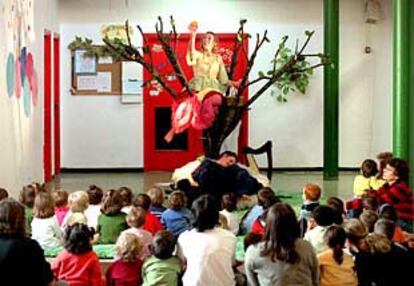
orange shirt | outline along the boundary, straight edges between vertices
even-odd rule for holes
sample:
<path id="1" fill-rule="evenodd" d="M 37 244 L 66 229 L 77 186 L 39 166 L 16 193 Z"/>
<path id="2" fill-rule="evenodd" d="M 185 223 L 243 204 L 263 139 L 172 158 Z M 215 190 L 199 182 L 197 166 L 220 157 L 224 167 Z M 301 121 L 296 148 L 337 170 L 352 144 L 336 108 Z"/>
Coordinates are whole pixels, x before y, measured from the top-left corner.
<path id="1" fill-rule="evenodd" d="M 351 256 L 344 252 L 343 255 L 343 260 L 342 264 L 338 264 L 333 257 L 333 253 L 332 249 L 328 249 L 317 255 L 320 267 L 321 286 L 330 286 L 334 285 L 349 286 L 357 286 L 358 282 L 357 277 L 354 271 L 354 262 Z"/>

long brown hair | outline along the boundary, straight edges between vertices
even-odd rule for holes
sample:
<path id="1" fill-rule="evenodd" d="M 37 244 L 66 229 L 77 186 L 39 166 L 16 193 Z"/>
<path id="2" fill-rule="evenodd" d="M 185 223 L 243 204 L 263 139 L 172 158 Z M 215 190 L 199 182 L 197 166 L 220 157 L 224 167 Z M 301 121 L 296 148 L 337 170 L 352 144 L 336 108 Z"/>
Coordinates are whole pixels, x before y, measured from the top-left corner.
<path id="1" fill-rule="evenodd" d="M 6 198 L 0 202 L 0 234 L 5 235 L 3 234 L 10 235 L 15 235 L 21 237 L 25 237 L 25 215 L 24 206 L 12 198 Z"/>
<path id="2" fill-rule="evenodd" d="M 268 211 L 266 222 L 266 228 L 264 238 L 264 248 L 261 252 L 261 256 L 269 256 L 274 263 L 277 259 L 292 264 L 294 264 L 300 260 L 300 257 L 295 248 L 295 242 L 300 236 L 300 230 L 295 213 L 290 205 L 282 203 L 275 203 Z"/>

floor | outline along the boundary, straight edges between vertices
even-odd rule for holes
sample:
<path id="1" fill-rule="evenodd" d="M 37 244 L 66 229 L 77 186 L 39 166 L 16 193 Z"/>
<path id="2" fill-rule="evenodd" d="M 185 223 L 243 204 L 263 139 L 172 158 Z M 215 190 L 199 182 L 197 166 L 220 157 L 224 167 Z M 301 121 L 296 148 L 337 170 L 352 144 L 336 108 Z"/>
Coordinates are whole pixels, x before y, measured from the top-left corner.
<path id="1" fill-rule="evenodd" d="M 171 172 L 149 172 L 145 173 L 141 172 L 101 172 L 99 173 L 64 173 L 55 178 L 52 187 L 57 188 L 61 188 L 70 192 L 76 190 L 85 190 L 89 185 L 94 184 L 99 186 L 104 189 L 117 188 L 121 186 L 129 186 L 136 194 L 144 191 L 151 187 L 154 183 L 165 182 L 169 182 L 171 177 Z M 309 172 L 291 172 L 274 172 L 271 185 L 276 192 L 297 194 L 300 193 L 304 184 L 309 182 L 319 184 L 322 188 L 324 197 L 337 196 L 346 200 L 352 197 L 353 182 L 356 172 L 352 171 L 340 171 L 338 180 L 332 181 L 323 181 L 322 172 L 315 171 Z"/>

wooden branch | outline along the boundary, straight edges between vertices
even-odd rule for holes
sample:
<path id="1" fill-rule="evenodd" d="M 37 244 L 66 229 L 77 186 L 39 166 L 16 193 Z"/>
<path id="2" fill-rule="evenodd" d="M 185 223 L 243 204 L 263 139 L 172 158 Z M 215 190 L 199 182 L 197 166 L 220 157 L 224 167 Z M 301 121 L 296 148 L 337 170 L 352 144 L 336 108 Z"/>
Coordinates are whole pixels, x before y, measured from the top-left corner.
<path id="1" fill-rule="evenodd" d="M 126 33 L 127 37 L 128 45 L 132 47 L 131 38 L 130 39 L 129 29 L 129 25 L 128 20 L 126 20 L 125 25 Z"/>
<path id="2" fill-rule="evenodd" d="M 178 39 L 178 35 L 176 31 L 175 21 L 172 15 L 170 15 L 170 23 L 172 27 L 172 29 L 174 36 L 174 47 L 173 49 L 175 53 L 176 51 Z"/>
<path id="3" fill-rule="evenodd" d="M 234 40 L 233 49 L 233 53 L 232 55 L 230 67 L 228 75 L 230 79 L 233 79 L 235 68 L 237 64 L 237 58 L 238 52 L 241 46 L 243 46 L 244 34 L 244 25 L 246 21 L 242 20 L 240 22 L 240 26 Z M 242 39 L 241 43 L 238 38 L 240 34 L 242 38 Z"/>
<path id="4" fill-rule="evenodd" d="M 153 61 L 151 49 L 150 45 L 149 45 L 144 33 L 140 25 L 138 25 L 136 26 L 140 33 L 142 37 L 143 41 L 143 48 L 147 50 L 150 58 L 150 65 L 153 66 Z M 143 51 L 144 56 L 145 55 L 145 51 Z"/>
<path id="5" fill-rule="evenodd" d="M 275 53 L 273 60 L 274 60 L 273 67 L 273 72 L 277 71 L 276 70 L 277 61 L 277 57 L 278 57 L 281 50 L 281 47 L 285 47 L 284 46 L 288 39 L 288 37 L 286 34 L 283 38 L 282 36 L 282 41 L 279 45 L 277 51 Z"/>
<path id="6" fill-rule="evenodd" d="M 247 86 L 246 83 L 247 80 L 254 63 L 254 62 L 259 50 L 262 46 L 265 41 L 269 43 L 269 39 L 267 37 L 267 30 L 265 30 L 264 34 L 262 39 L 261 40 L 259 34 L 256 34 L 256 43 L 255 48 L 247 64 L 246 70 L 242 78 L 242 80 L 237 93 L 237 97 L 240 97 L 244 91 Z"/>
<path id="7" fill-rule="evenodd" d="M 145 61 L 145 60 L 136 49 L 132 49 L 132 48 L 124 44 L 120 43 L 120 44 L 124 49 L 122 52 L 122 57 L 123 57 L 128 60 L 137 62 L 141 64 L 144 68 L 148 70 L 151 74 L 161 85 L 173 98 L 177 98 L 177 92 L 168 86 L 168 85 L 160 75 L 155 69 L 154 67 Z M 104 43 L 109 47 L 116 52 L 119 52 L 119 48 L 116 47 L 112 45 L 112 44 L 109 40 L 103 39 Z"/>
<path id="8" fill-rule="evenodd" d="M 254 84 L 263 80 L 272 80 L 272 77 L 268 77 L 266 76 L 264 77 L 260 77 L 254 80 L 249 82 L 246 86 L 246 88 Z"/>
<path id="9" fill-rule="evenodd" d="M 298 54 L 299 55 L 301 55 L 308 44 L 310 40 L 314 34 L 314 31 L 310 31 L 312 32 L 306 32 L 307 36 L 307 38 L 304 44 Z"/>
<path id="10" fill-rule="evenodd" d="M 295 70 L 294 74 L 305 72 L 309 70 L 311 70 L 321 66 L 323 66 L 326 64 L 322 63 L 318 63 L 320 64 L 316 64 L 307 68 L 302 69 L 298 70 Z"/>
<path id="11" fill-rule="evenodd" d="M 163 33 L 163 29 L 162 31 L 163 25 L 162 18 L 158 16 L 158 21 L 160 24 L 160 29 L 158 28 L 158 24 L 157 22 L 156 29 L 157 36 L 161 44 L 163 49 L 166 54 L 167 58 L 172 66 L 174 71 L 176 74 L 178 79 L 181 84 L 190 95 L 192 94 L 191 90 L 188 84 L 188 82 L 182 69 L 181 66 L 178 61 L 175 53 L 171 48 L 170 43 L 171 42 L 166 40 L 165 36 Z"/>

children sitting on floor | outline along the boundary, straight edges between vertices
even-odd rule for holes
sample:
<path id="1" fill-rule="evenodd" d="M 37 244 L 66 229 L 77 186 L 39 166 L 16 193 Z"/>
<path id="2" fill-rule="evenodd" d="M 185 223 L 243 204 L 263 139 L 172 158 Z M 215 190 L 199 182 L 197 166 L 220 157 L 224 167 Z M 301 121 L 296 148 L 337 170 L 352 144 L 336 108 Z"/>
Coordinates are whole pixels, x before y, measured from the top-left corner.
<path id="1" fill-rule="evenodd" d="M 125 186 L 119 188 L 120 193 L 123 199 L 123 205 L 122 212 L 123 212 L 127 215 L 132 207 L 132 201 L 134 196 L 132 190 L 129 188 Z"/>
<path id="2" fill-rule="evenodd" d="M 100 286 L 104 284 L 98 257 L 92 250 L 91 241 L 93 237 L 93 232 L 85 224 L 75 223 L 67 227 L 65 234 L 65 241 L 64 245 L 65 249 L 59 254 L 53 262 L 51 267 L 55 277 L 58 280 L 62 280 L 69 285 L 77 285 Z"/>
<path id="3" fill-rule="evenodd" d="M 362 162 L 360 170 L 360 174 L 355 177 L 354 181 L 353 190 L 354 196 L 360 198 L 370 190 L 376 189 L 378 184 L 377 181 L 377 177 L 376 177 L 378 172 L 377 165 L 375 161 L 370 159 L 367 159 Z"/>
<path id="4" fill-rule="evenodd" d="M 175 256 L 173 256 L 176 244 L 176 238 L 171 232 L 164 230 L 157 232 L 152 241 L 151 250 L 153 255 L 145 260 L 142 270 L 143 286 L 156 286 L 160 285 L 169 286 L 173 286 L 180 285 L 181 280 L 182 268 L 181 261 Z"/>
<path id="5" fill-rule="evenodd" d="M 76 191 L 69 194 L 68 201 L 69 207 L 69 211 L 65 217 L 63 221 L 61 226 L 62 230 L 66 230 L 67 226 L 71 225 L 75 223 L 80 223 L 87 224 L 87 219 L 84 213 L 88 207 L 89 203 L 89 197 L 85 191 Z"/>
<path id="6" fill-rule="evenodd" d="M 307 229 L 308 223 L 309 220 L 314 209 L 320 205 L 319 201 L 321 194 L 321 190 L 319 186 L 315 184 L 307 183 L 303 188 L 302 194 L 303 204 L 302 204 L 300 213 L 299 218 L 299 224 L 301 232 L 301 237 L 303 237 Z"/>
<path id="7" fill-rule="evenodd" d="M 93 227 L 96 231 L 98 223 L 98 218 L 101 213 L 101 205 L 103 196 L 103 192 L 101 188 L 95 185 L 90 185 L 87 191 L 89 201 L 89 205 L 85 212 L 84 212 L 87 219 L 88 227 Z"/>
<path id="8" fill-rule="evenodd" d="M 148 230 L 143 229 L 144 223 L 145 225 L 146 214 L 145 210 L 141 207 L 132 207 L 129 213 L 126 218 L 127 223 L 129 227 L 126 231 L 122 231 L 125 232 L 134 234 L 139 237 L 143 245 L 143 249 L 141 253 L 140 259 L 143 260 L 149 256 L 150 256 L 150 249 L 149 247 L 151 244 L 153 236 Z"/>
<path id="9" fill-rule="evenodd" d="M 191 220 L 192 216 L 190 211 L 186 207 L 187 203 L 185 194 L 181 191 L 175 191 L 168 197 L 168 209 L 162 214 L 161 221 L 167 230 L 171 231 L 177 238 L 183 231 L 191 229 Z"/>
<path id="10" fill-rule="evenodd" d="M 378 219 L 379 217 L 377 212 L 370 210 L 364 210 L 361 214 L 359 218 L 364 224 L 366 227 L 369 233 L 373 232 L 374 230 L 374 225 Z"/>
<path id="11" fill-rule="evenodd" d="M 19 201 L 25 208 L 25 222 L 26 232 L 27 236 L 31 237 L 31 224 L 33 217 L 33 209 L 36 192 L 35 194 L 35 188 L 32 187 L 34 186 L 28 185 L 24 186 L 19 194 Z"/>
<path id="12" fill-rule="evenodd" d="M 222 215 L 226 218 L 228 227 L 231 232 L 236 235 L 238 234 L 239 230 L 240 219 L 239 218 L 236 212 L 237 208 L 237 196 L 233 193 L 227 193 L 222 196 L 222 198 L 221 205 L 222 209 L 220 212 L 221 216 Z"/>
<path id="13" fill-rule="evenodd" d="M 280 200 L 275 194 L 272 189 L 271 189 L 267 187 L 261 189 L 258 194 L 258 205 L 262 207 L 263 209 L 263 213 L 254 221 L 250 230 L 250 232 L 257 233 L 263 235 L 264 235 L 266 218 L 268 209 L 276 203 L 281 201 Z"/>
<path id="14" fill-rule="evenodd" d="M 7 190 L 3 188 L 0 188 L 0 201 L 2 201 L 4 199 L 8 198 L 9 195 Z"/>
<path id="15" fill-rule="evenodd" d="M 304 239 L 310 242 L 314 248 L 316 253 L 318 254 L 329 248 L 325 240 L 324 236 L 326 232 L 328 227 L 333 224 L 334 210 L 330 207 L 326 205 L 321 205 L 316 207 L 312 213 L 311 217 L 309 221 L 308 230 L 304 235 Z"/>
<path id="16" fill-rule="evenodd" d="M 41 192 L 36 195 L 34 204 L 33 215 L 34 217 L 31 224 L 32 234 L 32 238 L 38 242 L 43 249 L 48 248 L 56 247 L 62 245 L 62 234 L 61 230 L 58 225 L 54 210 L 54 203 L 52 195 L 48 192 Z"/>
<path id="17" fill-rule="evenodd" d="M 321 286 L 341 285 L 356 286 L 358 282 L 354 268 L 355 267 L 352 256 L 342 250 L 345 248 L 346 236 L 345 230 L 341 226 L 335 225 L 330 225 L 327 229 L 325 236 L 329 248 L 321 253 L 317 257 L 319 262 Z"/>
<path id="18" fill-rule="evenodd" d="M 158 231 L 163 229 L 163 227 L 159 219 L 149 211 L 150 205 L 151 205 L 151 201 L 150 197 L 146 194 L 141 193 L 136 196 L 133 201 L 133 205 L 137 207 L 141 207 L 145 210 L 146 214 L 145 224 L 144 224 L 143 228 L 148 231 L 154 235 L 158 232 Z"/>
<path id="19" fill-rule="evenodd" d="M 68 192 L 67 192 L 63 190 L 58 190 L 54 192 L 53 191 L 53 195 L 55 204 L 55 213 L 58 223 L 59 226 L 61 226 L 65 217 L 69 211 L 68 202 L 68 196 L 69 196 Z"/>
<path id="20" fill-rule="evenodd" d="M 161 222 L 161 219 L 162 213 L 167 209 L 163 206 L 164 202 L 164 192 L 161 188 L 157 187 L 153 187 L 149 189 L 147 193 L 151 200 L 150 211 L 153 215 L 155 215 Z"/>
<path id="21" fill-rule="evenodd" d="M 105 193 L 101 209 L 101 213 L 98 218 L 97 233 L 98 231 L 98 240 L 100 244 L 111 244 L 115 243 L 117 239 L 121 232 L 128 228 L 126 220 L 126 214 L 121 211 L 123 204 L 123 199 L 121 195 L 119 190 L 111 189 Z"/>
<path id="22" fill-rule="evenodd" d="M 117 240 L 115 247 L 116 260 L 111 264 L 106 273 L 107 285 L 120 286 L 126 286 L 141 285 L 141 271 L 143 262 L 140 258 L 141 250 L 142 252 L 143 246 L 142 241 L 135 235 L 131 233 L 123 232 Z"/>

